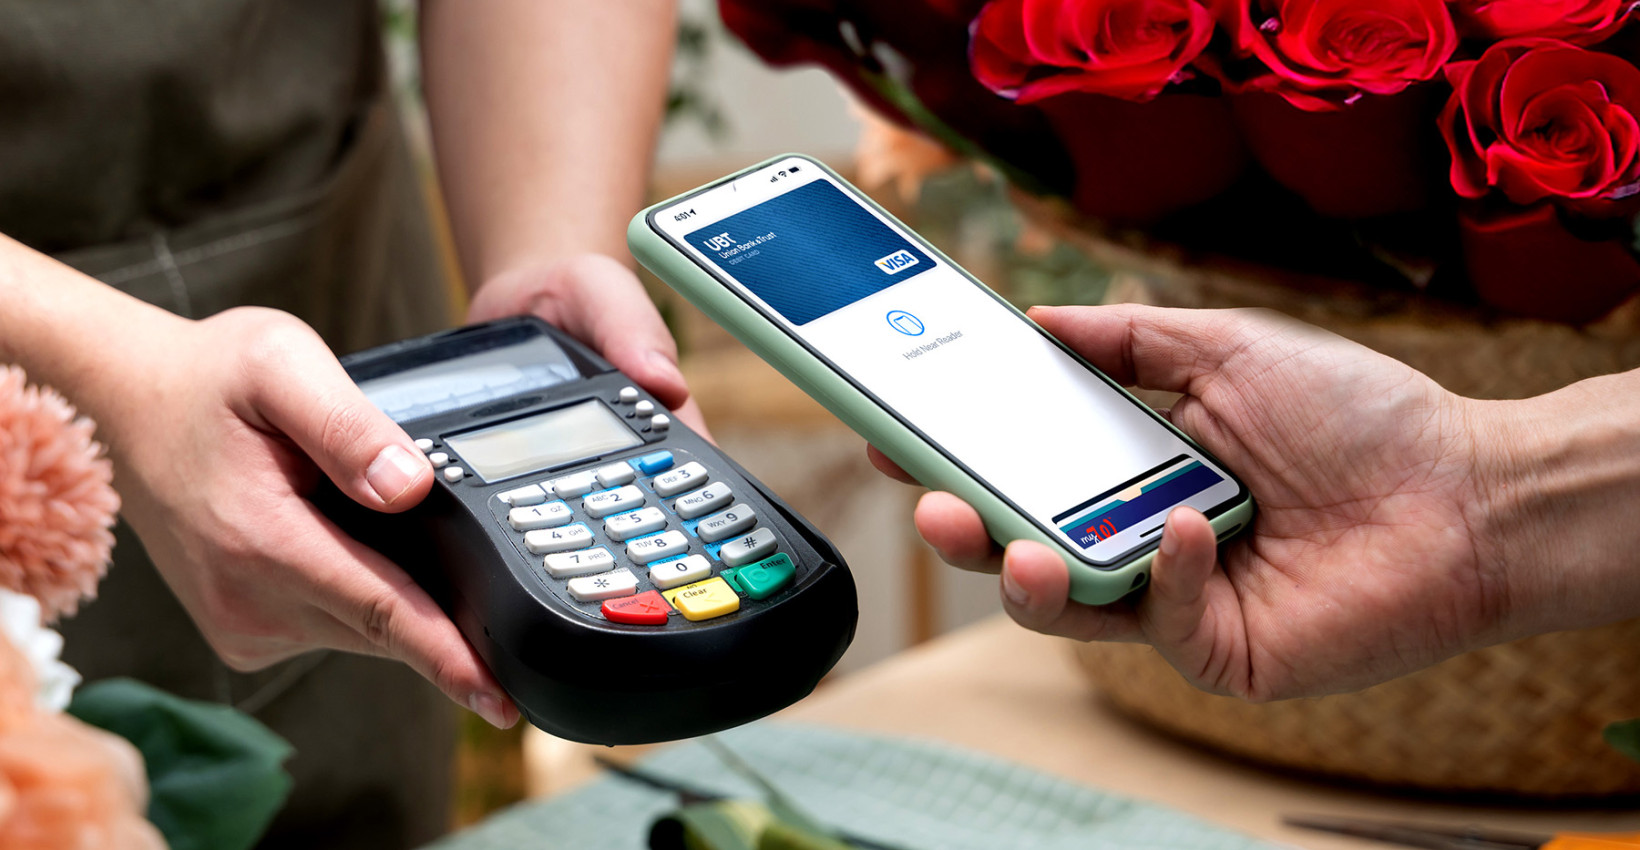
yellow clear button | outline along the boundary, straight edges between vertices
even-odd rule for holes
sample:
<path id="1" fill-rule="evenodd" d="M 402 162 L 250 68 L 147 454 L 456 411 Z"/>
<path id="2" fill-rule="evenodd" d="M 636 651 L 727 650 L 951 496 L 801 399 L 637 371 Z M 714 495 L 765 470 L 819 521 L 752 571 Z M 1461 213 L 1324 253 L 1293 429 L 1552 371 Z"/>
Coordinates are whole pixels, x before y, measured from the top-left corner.
<path id="1" fill-rule="evenodd" d="M 714 577 L 663 592 L 663 596 L 690 621 L 702 621 L 722 616 L 737 611 L 740 606 L 739 595 L 721 578 Z"/>

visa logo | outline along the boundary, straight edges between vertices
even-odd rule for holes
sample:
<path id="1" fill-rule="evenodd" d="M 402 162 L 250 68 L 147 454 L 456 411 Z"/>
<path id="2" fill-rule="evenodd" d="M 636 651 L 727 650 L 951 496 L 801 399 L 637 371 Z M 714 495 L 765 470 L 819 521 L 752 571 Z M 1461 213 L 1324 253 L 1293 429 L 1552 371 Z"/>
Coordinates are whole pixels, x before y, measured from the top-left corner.
<path id="1" fill-rule="evenodd" d="M 903 249 L 875 261 L 875 265 L 886 274 L 895 274 L 919 263 L 918 259 L 907 250 Z"/>

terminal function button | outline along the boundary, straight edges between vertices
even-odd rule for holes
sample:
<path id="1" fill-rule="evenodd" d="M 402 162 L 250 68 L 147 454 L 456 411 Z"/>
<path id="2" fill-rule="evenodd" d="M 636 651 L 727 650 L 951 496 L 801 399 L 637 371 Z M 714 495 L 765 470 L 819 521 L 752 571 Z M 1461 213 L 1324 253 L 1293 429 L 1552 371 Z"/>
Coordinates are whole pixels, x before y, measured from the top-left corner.
<path id="1" fill-rule="evenodd" d="M 672 608 L 657 591 L 650 591 L 633 596 L 607 600 L 602 603 L 601 612 L 606 619 L 612 622 L 640 625 L 665 625 Z"/>
<path id="2" fill-rule="evenodd" d="M 620 461 L 597 468 L 595 472 L 598 483 L 605 488 L 619 486 L 631 483 L 636 478 L 636 473 L 626 461 Z"/>
<path id="3" fill-rule="evenodd" d="M 690 462 L 676 469 L 657 476 L 653 481 L 655 493 L 663 497 L 670 497 L 706 483 L 709 478 L 705 469 L 699 462 Z"/>
<path id="4" fill-rule="evenodd" d="M 723 545 L 719 552 L 719 556 L 726 565 L 736 567 L 773 555 L 778 547 L 773 531 L 767 528 L 759 528 L 751 533 L 733 540 Z"/>
<path id="5" fill-rule="evenodd" d="M 686 552 L 688 547 L 687 540 L 683 533 L 675 530 L 648 537 L 640 538 L 627 544 L 626 550 L 628 558 L 640 566 L 657 560 Z"/>
<path id="6" fill-rule="evenodd" d="M 415 440 L 416 447 L 425 454 L 430 453 L 435 445 L 433 440 L 428 438 L 420 438 Z"/>
<path id="7" fill-rule="evenodd" d="M 561 498 L 571 498 L 585 495 L 593 490 L 597 485 L 596 474 L 590 470 L 561 477 L 548 482 L 554 494 Z"/>
<path id="8" fill-rule="evenodd" d="M 547 494 L 538 484 L 532 484 L 502 492 L 497 497 L 502 503 L 517 507 L 535 505 L 544 502 Z"/>
<path id="9" fill-rule="evenodd" d="M 590 530 L 583 524 L 579 523 L 560 528 L 530 531 L 525 534 L 525 546 L 533 554 L 544 554 L 584 548 L 593 542 L 593 536 Z"/>
<path id="10" fill-rule="evenodd" d="M 445 480 L 450 483 L 456 483 L 462 480 L 465 476 L 465 471 L 462 467 L 456 466 L 450 466 L 443 469 L 442 473 Z"/>
<path id="11" fill-rule="evenodd" d="M 640 417 L 648 417 L 655 413 L 655 405 L 649 401 L 645 400 L 636 402 L 634 409 L 634 413 Z"/>
<path id="12" fill-rule="evenodd" d="M 652 431 L 659 432 L 668 430 L 672 421 L 667 415 L 658 414 L 652 417 L 650 421 L 650 427 Z"/>
<path id="13" fill-rule="evenodd" d="M 795 567 L 787 555 L 780 553 L 772 557 L 726 572 L 726 577 L 740 590 L 755 600 L 763 600 L 773 595 L 791 584 L 795 577 Z M 727 574 L 732 571 L 732 578 Z"/>
<path id="14" fill-rule="evenodd" d="M 714 542 L 738 535 L 751 529 L 756 525 L 757 517 L 751 505 L 737 505 L 701 520 L 696 530 L 703 541 Z"/>
<path id="15" fill-rule="evenodd" d="M 696 554 L 680 559 L 654 564 L 649 569 L 649 576 L 652 583 L 658 588 L 664 590 L 704 579 L 710 576 L 710 564 L 704 556 Z"/>
<path id="16" fill-rule="evenodd" d="M 639 392 L 637 388 L 632 386 L 628 386 L 619 390 L 618 395 L 618 400 L 620 403 L 629 404 L 636 402 L 639 397 Z"/>
<path id="17" fill-rule="evenodd" d="M 612 541 L 622 542 L 632 538 L 653 533 L 664 529 L 666 525 L 665 515 L 659 508 L 652 507 L 612 516 L 605 521 L 604 528 L 606 534 Z"/>
<path id="18" fill-rule="evenodd" d="M 450 463 L 450 458 L 448 454 L 444 452 L 434 452 L 428 455 L 429 462 L 436 468 L 442 467 Z"/>
<path id="19" fill-rule="evenodd" d="M 601 519 L 612 514 L 627 511 L 642 506 L 645 496 L 638 487 L 628 485 L 612 490 L 607 490 L 587 496 L 582 503 L 582 507 L 593 519 Z"/>
<path id="20" fill-rule="evenodd" d="M 674 457 L 670 451 L 659 451 L 636 458 L 634 462 L 642 474 L 652 475 L 671 468 L 674 462 Z"/>
<path id="21" fill-rule="evenodd" d="M 556 501 L 547 504 L 530 507 L 515 507 L 508 512 L 508 522 L 515 531 L 529 531 L 539 529 L 552 528 L 566 524 L 574 517 L 571 510 L 563 501 Z"/>
<path id="22" fill-rule="evenodd" d="M 682 496 L 674 505 L 674 509 L 681 518 L 688 519 L 696 518 L 732 501 L 732 494 L 728 485 L 718 481 L 698 491 Z"/>
<path id="23" fill-rule="evenodd" d="M 592 574 L 607 570 L 615 565 L 615 558 L 609 550 L 603 547 L 550 554 L 544 558 L 543 567 L 552 578 L 565 578 Z"/>
<path id="24" fill-rule="evenodd" d="M 715 577 L 700 582 L 664 592 L 663 596 L 689 620 L 698 621 L 710 619 L 732 613 L 740 608 L 740 600 L 734 590 L 720 578 Z"/>
<path id="25" fill-rule="evenodd" d="M 570 579 L 567 589 L 576 600 L 584 602 L 595 601 L 632 595 L 638 588 L 638 579 L 629 569 L 619 569 L 610 572 Z"/>

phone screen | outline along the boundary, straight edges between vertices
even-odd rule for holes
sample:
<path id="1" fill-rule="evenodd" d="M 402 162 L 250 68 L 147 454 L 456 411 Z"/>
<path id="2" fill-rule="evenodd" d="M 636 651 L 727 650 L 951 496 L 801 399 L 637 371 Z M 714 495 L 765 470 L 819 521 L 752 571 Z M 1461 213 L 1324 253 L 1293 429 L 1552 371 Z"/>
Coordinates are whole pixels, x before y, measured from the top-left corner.
<path id="1" fill-rule="evenodd" d="M 919 237 L 888 220 L 808 159 L 791 158 L 703 190 L 655 213 L 652 221 L 669 240 L 775 323 L 1030 520 L 1094 566 L 1118 565 L 1158 541 L 1165 516 L 1176 505 L 1190 505 L 1212 516 L 1241 501 L 1243 488 L 1214 461 L 1016 312 L 961 270 L 939 259 Z"/>

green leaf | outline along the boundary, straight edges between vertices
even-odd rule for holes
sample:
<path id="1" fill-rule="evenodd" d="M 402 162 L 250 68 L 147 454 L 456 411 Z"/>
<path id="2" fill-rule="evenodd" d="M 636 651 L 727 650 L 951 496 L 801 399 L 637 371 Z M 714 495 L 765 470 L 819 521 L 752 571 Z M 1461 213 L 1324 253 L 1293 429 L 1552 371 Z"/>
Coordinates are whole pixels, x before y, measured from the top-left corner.
<path id="1" fill-rule="evenodd" d="M 774 820 L 769 823 L 759 837 L 757 850 L 854 850 L 854 846 L 834 838 L 806 831 L 780 820 Z"/>
<path id="2" fill-rule="evenodd" d="M 859 73 L 864 82 L 902 113 L 927 135 L 965 158 L 985 163 L 1011 183 L 1029 194 L 1044 196 L 1057 194 L 1036 177 L 1023 169 L 992 155 L 977 144 L 951 127 L 924 104 L 910 88 L 887 73 L 876 73 L 863 70 Z"/>
<path id="3" fill-rule="evenodd" d="M 775 818 L 803 831 L 819 835 L 831 835 L 831 830 L 824 826 L 820 820 L 805 810 L 763 775 L 731 750 L 717 736 L 709 736 L 701 739 L 701 743 L 724 763 L 729 769 L 757 787 L 764 795 L 768 806 Z"/>
<path id="4" fill-rule="evenodd" d="M 685 806 L 663 817 L 652 826 L 649 841 L 650 850 L 757 850 L 759 837 L 773 817 L 766 808 L 752 801 L 723 800 Z"/>
<path id="5" fill-rule="evenodd" d="M 1640 762 L 1640 718 L 1611 724 L 1606 727 L 1603 734 L 1606 742 L 1619 752 L 1632 759 Z"/>
<path id="6" fill-rule="evenodd" d="M 290 792 L 291 780 L 281 767 L 293 751 L 287 742 L 250 717 L 227 706 L 181 699 L 130 679 L 106 679 L 79 689 L 67 711 L 85 722 L 126 738 L 143 754 L 151 790 L 148 818 L 164 835 L 172 850 L 248 850 L 262 835 Z"/>

